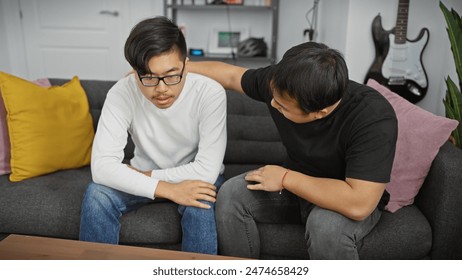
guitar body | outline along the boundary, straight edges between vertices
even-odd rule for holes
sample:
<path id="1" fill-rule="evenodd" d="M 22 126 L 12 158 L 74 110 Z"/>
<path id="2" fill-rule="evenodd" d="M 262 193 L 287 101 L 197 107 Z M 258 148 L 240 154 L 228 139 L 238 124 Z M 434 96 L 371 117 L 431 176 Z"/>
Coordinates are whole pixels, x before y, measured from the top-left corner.
<path id="1" fill-rule="evenodd" d="M 375 58 L 365 78 L 365 84 L 368 79 L 373 79 L 409 101 L 413 103 L 416 103 L 424 98 L 426 94 L 428 86 L 428 82 L 427 75 L 423 66 L 421 59 L 424 50 L 429 39 L 429 32 L 427 28 L 423 28 L 418 37 L 414 40 L 410 40 L 406 38 L 405 44 L 395 44 L 395 29 L 388 31 L 384 30 L 381 23 L 381 16 L 377 15 L 374 19 L 372 25 L 372 34 L 376 53 Z"/>

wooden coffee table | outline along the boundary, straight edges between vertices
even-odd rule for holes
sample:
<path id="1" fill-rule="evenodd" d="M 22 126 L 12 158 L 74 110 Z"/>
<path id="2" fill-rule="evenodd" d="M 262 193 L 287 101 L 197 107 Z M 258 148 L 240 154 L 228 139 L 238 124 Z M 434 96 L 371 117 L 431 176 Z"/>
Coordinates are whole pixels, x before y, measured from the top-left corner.
<path id="1" fill-rule="evenodd" d="M 9 260 L 230 260 L 239 258 L 176 251 L 138 247 L 119 245 L 114 245 L 53 238 L 38 237 L 12 234 L 0 242 L 0 259 Z"/>

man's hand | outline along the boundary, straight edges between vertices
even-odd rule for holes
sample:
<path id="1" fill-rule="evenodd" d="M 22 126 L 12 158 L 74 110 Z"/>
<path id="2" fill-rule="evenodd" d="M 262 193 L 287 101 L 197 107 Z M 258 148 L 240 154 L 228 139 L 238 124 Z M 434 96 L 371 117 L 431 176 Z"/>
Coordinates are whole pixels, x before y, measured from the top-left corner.
<path id="1" fill-rule="evenodd" d="M 250 172 L 246 174 L 245 179 L 248 181 L 252 181 L 257 183 L 255 184 L 250 184 L 246 187 L 251 190 L 261 190 L 271 192 L 281 191 L 283 187 L 282 184 L 282 179 L 287 169 L 279 166 L 272 165 L 268 165 L 255 170 Z"/>
<path id="2" fill-rule="evenodd" d="M 195 207 L 208 209 L 211 207 L 206 204 L 199 201 L 199 200 L 203 200 L 211 202 L 216 202 L 216 187 L 212 184 L 203 181 L 197 180 L 186 180 L 179 183 L 170 183 L 163 181 L 159 181 L 154 197 L 164 198 L 168 199 L 178 204 L 186 206 L 195 206 Z M 132 166 L 127 164 L 128 167 L 149 177 L 151 176 L 152 171 L 142 171 Z"/>
<path id="3" fill-rule="evenodd" d="M 203 200 L 211 202 L 216 202 L 216 187 L 212 184 L 203 181 L 197 180 L 187 180 L 179 183 L 170 183 L 163 181 L 159 181 L 155 194 L 155 197 L 159 197 L 166 198 L 178 204 L 186 206 L 192 206 L 200 208 L 208 209 L 211 207 L 206 204 L 199 201 L 199 200 Z"/>

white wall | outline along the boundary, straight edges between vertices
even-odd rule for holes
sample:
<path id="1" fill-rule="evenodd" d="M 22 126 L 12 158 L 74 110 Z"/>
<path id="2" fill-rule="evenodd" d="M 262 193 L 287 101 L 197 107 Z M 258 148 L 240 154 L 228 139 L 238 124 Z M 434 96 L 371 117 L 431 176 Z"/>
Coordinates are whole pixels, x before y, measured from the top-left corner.
<path id="1" fill-rule="evenodd" d="M 282 58 L 283 54 L 291 47 L 304 42 L 303 30 L 308 28 L 308 23 L 305 17 L 306 13 L 312 8 L 313 0 L 280 0 L 278 32 L 277 55 L 278 61 Z"/>
<path id="2" fill-rule="evenodd" d="M 317 29 L 314 35 L 313 41 L 322 42 L 338 50 L 345 54 L 347 31 L 349 0 L 320 0 L 318 10 L 318 16 Z M 310 26 L 305 16 L 313 6 L 314 0 L 280 0 L 279 14 L 278 45 L 277 57 L 279 61 L 285 52 L 291 47 L 304 42 L 303 31 Z M 313 19 L 311 12 L 308 16 L 309 20 Z"/>
<path id="3" fill-rule="evenodd" d="M 429 84 L 426 97 L 416 105 L 439 115 L 444 115 L 444 108 L 442 101 L 445 94 L 445 77 L 450 74 L 455 77 L 455 68 L 446 29 L 446 24 L 437 0 L 410 0 L 408 27 L 408 39 L 415 39 L 422 28 L 427 27 L 430 32 L 430 38 L 422 57 L 423 64 L 428 76 Z M 390 31 L 395 25 L 398 0 L 350 0 L 345 55 L 349 68 L 351 79 L 362 82 L 374 58 L 375 54 L 371 32 L 371 24 L 374 17 L 379 13 L 381 14 L 383 28 Z M 461 15 L 462 11 L 462 0 L 443 0 L 442 2 L 449 8 L 454 7 Z M 327 2 L 336 2 L 336 0 L 321 0 Z"/>
<path id="4" fill-rule="evenodd" d="M 9 50 L 8 47 L 7 40 L 0 40 L 0 71 L 3 71 L 10 68 Z M 5 18 L 6 17 L 2 16 L 2 11 L 4 11 L 5 10 L 3 6 L 2 2 L 0 2 L 0 38 L 6 38 L 6 25 Z"/>
<path id="5" fill-rule="evenodd" d="M 345 55 L 347 44 L 347 29 L 350 18 L 349 15 L 349 4 L 350 0 L 341 1 L 335 0 L 320 0 L 319 17 L 319 36 L 316 41 L 325 43 L 327 45 L 338 50 Z"/>

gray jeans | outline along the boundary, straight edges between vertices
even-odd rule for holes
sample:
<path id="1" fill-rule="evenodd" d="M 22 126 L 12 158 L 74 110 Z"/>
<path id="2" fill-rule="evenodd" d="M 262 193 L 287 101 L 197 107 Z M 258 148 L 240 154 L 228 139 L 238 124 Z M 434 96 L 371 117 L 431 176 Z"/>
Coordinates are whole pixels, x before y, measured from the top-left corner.
<path id="1" fill-rule="evenodd" d="M 290 224 L 305 224 L 305 236 L 308 252 L 311 259 L 359 259 L 356 244 L 369 233 L 380 219 L 381 211 L 377 209 L 367 218 L 362 221 L 354 221 L 338 213 L 318 207 L 302 199 L 287 191 L 280 192 L 251 191 L 246 188 L 247 183 L 244 178 L 244 173 L 225 182 L 222 186 L 218 194 L 216 206 L 216 216 L 218 235 L 219 253 L 226 255 L 251 258 L 259 258 L 261 245 L 257 227 L 257 223 Z"/>

